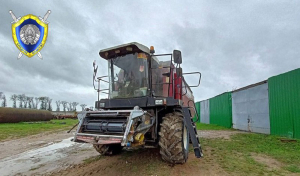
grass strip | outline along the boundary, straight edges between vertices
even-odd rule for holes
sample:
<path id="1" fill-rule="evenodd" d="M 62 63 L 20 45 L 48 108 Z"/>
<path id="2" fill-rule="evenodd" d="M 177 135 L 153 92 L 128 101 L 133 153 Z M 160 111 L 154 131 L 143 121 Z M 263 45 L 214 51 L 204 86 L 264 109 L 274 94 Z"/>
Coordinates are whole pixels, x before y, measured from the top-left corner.
<path id="1" fill-rule="evenodd" d="M 201 139 L 203 148 L 207 147 L 211 149 L 211 155 L 215 157 L 216 161 L 229 173 L 235 173 L 239 175 L 275 175 L 285 175 L 290 172 L 295 173 L 300 173 L 300 139 L 293 142 L 282 142 L 282 137 L 260 134 L 255 134 L 251 133 L 249 134 L 236 134 L 231 136 L 231 140 L 215 139 Z M 264 162 L 260 162 L 254 159 L 253 155 L 258 156 L 264 158 Z M 274 159 L 281 164 L 274 164 L 273 159 Z"/>
<path id="2" fill-rule="evenodd" d="M 232 129 L 231 129 L 224 127 L 213 124 L 196 123 L 197 130 L 234 130 Z"/>
<path id="3" fill-rule="evenodd" d="M 6 140 L 9 139 L 14 139 L 37 134 L 44 132 L 46 132 L 56 130 L 66 129 L 67 130 L 73 126 L 79 121 L 76 119 L 65 119 L 61 120 L 53 120 L 49 121 L 33 122 L 29 122 L 9 123 L 0 123 L 0 141 Z"/>

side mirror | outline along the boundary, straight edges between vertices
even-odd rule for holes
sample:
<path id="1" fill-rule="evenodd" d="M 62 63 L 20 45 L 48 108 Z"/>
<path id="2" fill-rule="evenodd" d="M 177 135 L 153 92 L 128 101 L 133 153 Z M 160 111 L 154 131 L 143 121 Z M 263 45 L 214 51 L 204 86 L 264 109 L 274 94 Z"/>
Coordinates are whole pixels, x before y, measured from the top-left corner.
<path id="1" fill-rule="evenodd" d="M 181 64 L 182 63 L 182 59 L 181 52 L 182 51 L 176 50 L 173 51 L 174 62 L 178 64 Z"/>

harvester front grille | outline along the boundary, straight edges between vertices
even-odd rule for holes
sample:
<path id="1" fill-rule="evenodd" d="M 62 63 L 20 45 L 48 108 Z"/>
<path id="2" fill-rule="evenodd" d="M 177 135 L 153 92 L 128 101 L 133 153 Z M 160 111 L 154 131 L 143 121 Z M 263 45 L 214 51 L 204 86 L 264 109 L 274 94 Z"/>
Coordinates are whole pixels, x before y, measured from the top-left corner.
<path id="1" fill-rule="evenodd" d="M 103 112 L 99 111 L 94 111 L 92 112 L 88 112 L 84 121 L 82 125 L 82 133 L 106 134 L 124 134 L 126 127 L 128 116 L 130 116 L 130 112 L 118 111 L 113 111 L 111 112 L 107 111 Z"/>
<path id="2" fill-rule="evenodd" d="M 82 126 L 82 132 L 88 132 L 108 134 L 114 133 L 117 134 L 122 134 L 125 132 L 127 119 L 126 118 L 124 119 L 94 119 L 92 120 L 86 119 L 85 123 Z"/>

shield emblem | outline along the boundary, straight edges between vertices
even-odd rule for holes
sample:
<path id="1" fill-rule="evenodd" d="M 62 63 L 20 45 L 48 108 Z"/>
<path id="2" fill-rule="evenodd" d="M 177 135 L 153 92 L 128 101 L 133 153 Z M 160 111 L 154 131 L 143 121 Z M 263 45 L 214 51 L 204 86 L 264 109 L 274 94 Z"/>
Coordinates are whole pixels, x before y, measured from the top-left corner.
<path id="1" fill-rule="evenodd" d="M 15 44 L 20 51 L 21 52 L 28 57 L 31 57 L 38 53 L 44 46 L 47 39 L 48 31 L 48 25 L 47 21 L 46 24 L 43 19 L 38 17 L 31 14 L 24 16 L 19 20 L 16 22 L 12 24 L 12 34 L 13 40 Z"/>

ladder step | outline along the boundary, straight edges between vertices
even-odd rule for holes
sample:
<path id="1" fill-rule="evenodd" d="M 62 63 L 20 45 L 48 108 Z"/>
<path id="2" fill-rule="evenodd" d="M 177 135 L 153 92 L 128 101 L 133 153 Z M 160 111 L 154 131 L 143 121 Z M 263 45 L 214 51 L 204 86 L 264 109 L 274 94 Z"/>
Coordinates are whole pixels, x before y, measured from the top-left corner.
<path id="1" fill-rule="evenodd" d="M 200 143 L 198 134 L 197 133 L 196 125 L 191 119 L 190 113 L 188 108 L 183 107 L 182 110 L 185 121 L 185 124 L 190 134 L 190 136 L 194 150 L 195 155 L 198 159 L 199 158 L 203 156 L 201 146 L 198 144 Z"/>
<path id="2" fill-rule="evenodd" d="M 197 158 L 201 158 L 203 155 L 200 148 L 194 148 L 195 155 Z"/>

